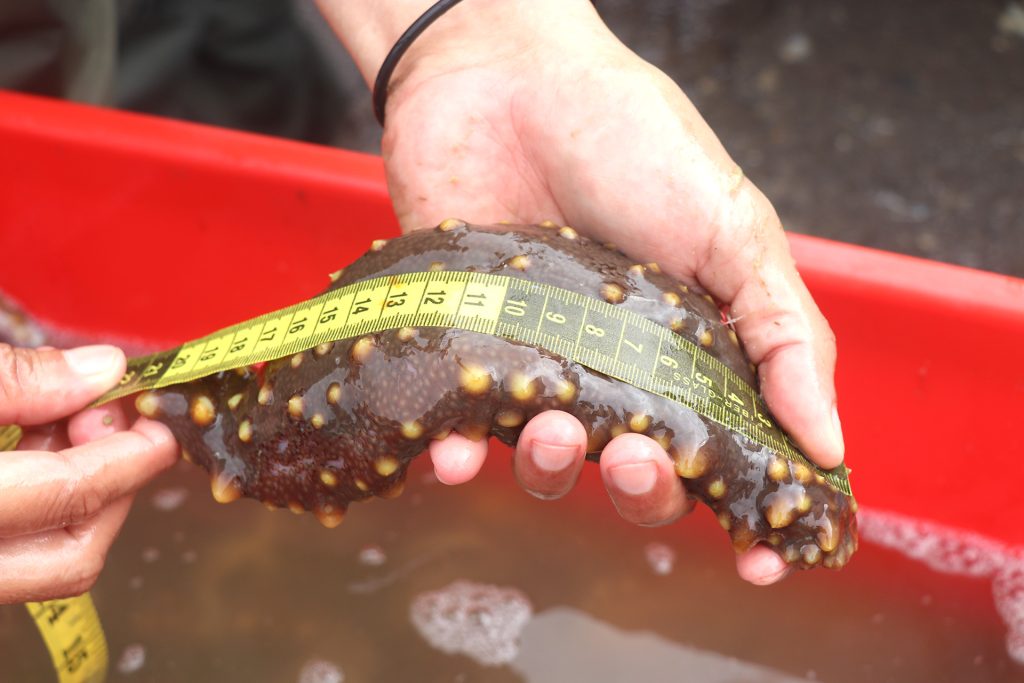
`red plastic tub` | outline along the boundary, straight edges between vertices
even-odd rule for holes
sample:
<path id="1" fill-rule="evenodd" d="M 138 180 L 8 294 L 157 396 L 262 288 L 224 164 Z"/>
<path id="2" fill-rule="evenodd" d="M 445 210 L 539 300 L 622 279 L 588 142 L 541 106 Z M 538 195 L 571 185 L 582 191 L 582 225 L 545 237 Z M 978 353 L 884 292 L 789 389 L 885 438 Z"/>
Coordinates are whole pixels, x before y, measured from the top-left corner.
<path id="1" fill-rule="evenodd" d="M 397 233 L 379 158 L 343 151 L 0 92 L 0 285 L 33 312 L 66 330 L 92 337 L 136 338 L 155 344 L 179 342 L 320 291 L 329 272 L 361 255 L 371 239 Z M 1020 492 L 1024 447 L 1016 428 L 1024 415 L 1024 280 L 792 234 L 791 243 L 804 278 L 834 328 L 839 344 L 838 390 L 855 491 L 860 503 L 978 532 L 1011 544 L 1024 544 L 1024 497 Z"/>

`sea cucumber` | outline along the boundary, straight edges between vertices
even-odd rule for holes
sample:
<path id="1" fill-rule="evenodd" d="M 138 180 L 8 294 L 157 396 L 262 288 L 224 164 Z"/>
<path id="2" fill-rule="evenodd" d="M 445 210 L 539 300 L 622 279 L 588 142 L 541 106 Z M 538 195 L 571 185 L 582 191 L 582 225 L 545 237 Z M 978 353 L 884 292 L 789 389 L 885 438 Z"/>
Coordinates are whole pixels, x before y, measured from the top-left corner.
<path id="1" fill-rule="evenodd" d="M 431 441 L 455 431 L 475 440 L 491 436 L 513 445 L 525 423 L 541 411 L 558 408 L 579 418 L 589 434 L 588 452 L 596 457 L 612 437 L 627 431 L 647 434 L 666 448 L 689 493 L 710 506 L 738 552 L 760 543 L 770 544 L 788 563 L 801 567 L 842 567 L 856 548 L 856 502 L 831 487 L 811 468 L 775 455 L 683 405 L 599 373 L 543 349 L 489 335 L 451 328 L 424 327 L 395 329 L 321 345 L 256 369 L 244 368 L 138 395 L 136 404 L 141 414 L 166 422 L 179 441 L 185 457 L 211 472 L 213 497 L 225 503 L 247 495 L 269 506 L 312 511 L 326 527 L 339 525 L 349 504 L 372 496 L 393 497 L 401 491 L 407 466 Z M 702 289 L 677 283 L 653 263 L 641 264 L 564 226 L 473 226 L 451 219 L 434 228 L 375 243 L 365 255 L 337 274 L 332 289 L 378 276 L 435 270 L 456 270 L 499 274 L 545 283 L 625 307 L 695 342 L 756 388 L 756 373 L 714 301 Z"/>

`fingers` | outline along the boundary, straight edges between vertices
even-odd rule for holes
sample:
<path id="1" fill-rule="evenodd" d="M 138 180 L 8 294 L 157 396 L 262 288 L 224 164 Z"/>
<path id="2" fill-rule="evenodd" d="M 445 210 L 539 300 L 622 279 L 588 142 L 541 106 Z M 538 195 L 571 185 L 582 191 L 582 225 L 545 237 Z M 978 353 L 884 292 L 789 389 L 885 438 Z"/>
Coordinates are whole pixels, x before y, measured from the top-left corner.
<path id="1" fill-rule="evenodd" d="M 628 521 L 643 526 L 655 526 L 670 523 L 692 510 L 695 502 L 689 499 L 669 457 L 656 441 L 640 434 L 624 434 L 612 440 L 601 453 L 600 468 L 608 492 L 621 516 Z M 562 411 L 546 411 L 529 421 L 520 435 L 513 461 L 515 476 L 524 489 L 539 498 L 550 499 L 565 495 L 575 484 L 584 465 L 587 440 L 586 430 L 576 418 Z M 471 480 L 480 470 L 487 454 L 487 440 L 473 441 L 453 432 L 445 439 L 432 442 L 429 449 L 438 479 L 447 484 L 460 484 Z M 757 546 L 736 557 L 737 571 L 741 578 L 756 585 L 769 585 L 786 577 L 791 569 L 777 553 L 764 546 Z"/>
<path id="2" fill-rule="evenodd" d="M 81 409 L 119 381 L 125 371 L 126 361 L 122 350 L 110 346 L 88 346 L 65 351 L 50 349 L 22 349 L 0 344 L 0 424 L 34 425 L 54 421 Z"/>
<path id="3" fill-rule="evenodd" d="M 0 604 L 6 604 L 71 596 L 85 592 L 94 584 L 103 566 L 107 553 L 127 515 L 132 501 L 130 496 L 112 502 L 93 518 L 72 526 L 13 538 L 0 538 Z"/>
<path id="4" fill-rule="evenodd" d="M 628 521 L 647 526 L 669 523 L 692 509 L 692 505 L 669 457 L 655 441 L 639 434 L 626 434 L 613 439 L 602 452 L 600 466 L 607 489 L 620 514 Z M 574 416 L 560 411 L 548 411 L 533 418 L 521 432 L 513 462 L 513 468 L 517 479 L 526 490 L 537 497 L 548 499 L 565 495 L 575 484 L 585 462 L 587 432 Z M 455 433 L 430 445 L 430 452 L 438 479 L 447 484 L 465 483 L 477 474 L 486 456 L 486 440 L 475 442 Z"/>
<path id="5" fill-rule="evenodd" d="M 128 513 L 134 491 L 158 471 L 173 464 L 176 448 L 168 430 L 158 423 L 140 420 L 130 432 L 115 433 L 127 427 L 127 418 L 120 402 L 75 415 L 69 422 L 68 434 L 74 446 L 58 453 L 23 451 L 8 453 L 0 463 L 0 488 L 5 494 L 0 501 L 0 604 L 57 598 L 80 594 L 95 584 L 109 550 Z"/>
<path id="6" fill-rule="evenodd" d="M 114 401 L 99 407 L 81 412 L 70 418 L 67 431 L 71 445 L 78 446 L 129 429 L 129 420 L 125 410 L 123 401 Z"/>
<path id="7" fill-rule="evenodd" d="M 523 489 L 540 498 L 551 499 L 565 495 L 575 485 L 584 464 L 587 441 L 587 432 L 577 418 L 562 411 L 547 411 L 530 420 L 521 432 L 513 461 L 513 469 L 516 477 Z"/>
<path id="8" fill-rule="evenodd" d="M 486 459 L 488 444 L 486 439 L 474 441 L 454 432 L 442 440 L 432 441 L 429 450 L 437 478 L 443 483 L 453 485 L 464 483 L 476 476 Z"/>
<path id="9" fill-rule="evenodd" d="M 661 525 L 674 521 L 692 509 L 693 503 L 687 498 L 682 481 L 676 474 L 671 460 L 662 448 L 650 438 L 639 434 L 624 434 L 613 439 L 602 452 L 600 462 L 601 473 L 607 490 L 621 516 L 628 521 L 645 526 Z"/>
<path id="10" fill-rule="evenodd" d="M 57 422 L 34 427 L 24 430 L 23 435 L 17 446 L 17 450 L 34 450 L 57 451 L 71 446 L 67 436 L 67 420 Z"/>
<path id="11" fill-rule="evenodd" d="M 97 515 L 107 506 L 133 492 L 175 462 L 177 449 L 174 439 L 167 428 L 156 422 L 140 419 L 130 431 L 116 433 L 101 439 L 54 453 L 45 451 L 16 451 L 6 454 L 0 463 L 0 539 L 74 526 Z"/>
<path id="12" fill-rule="evenodd" d="M 17 448 L 23 451 L 34 450 L 57 451 L 98 439 L 129 428 L 129 419 L 125 410 L 123 401 L 116 401 L 94 409 L 80 412 L 68 419 L 27 429 Z"/>
<path id="13" fill-rule="evenodd" d="M 737 572 L 741 578 L 755 585 L 768 585 L 778 582 L 787 576 L 792 568 L 775 552 L 766 546 L 758 545 L 743 553 L 736 556 Z"/>

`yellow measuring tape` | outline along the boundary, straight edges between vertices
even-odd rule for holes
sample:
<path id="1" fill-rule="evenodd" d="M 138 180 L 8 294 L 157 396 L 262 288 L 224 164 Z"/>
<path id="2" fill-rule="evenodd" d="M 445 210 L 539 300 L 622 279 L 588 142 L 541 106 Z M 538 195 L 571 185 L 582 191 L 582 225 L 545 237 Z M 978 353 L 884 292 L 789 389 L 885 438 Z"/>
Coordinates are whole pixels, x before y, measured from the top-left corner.
<path id="1" fill-rule="evenodd" d="M 90 595 L 86 593 L 72 598 L 26 603 L 27 610 L 38 628 L 48 649 L 60 683 L 101 683 L 105 680 L 108 666 L 108 648 L 99 618 Z M 22 434 L 21 429 L 16 426 L 0 428 L 0 452 L 12 450 L 17 446 Z"/>
<path id="2" fill-rule="evenodd" d="M 0 427 L 0 452 L 9 451 L 14 449 L 20 441 L 22 436 L 22 429 L 16 425 L 5 427 Z"/>
<path id="3" fill-rule="evenodd" d="M 755 389 L 701 347 L 632 311 L 567 290 L 506 276 L 455 271 L 413 273 L 374 278 L 331 291 L 304 302 L 225 329 L 171 350 L 131 360 L 120 385 L 103 396 L 99 403 L 143 390 L 178 384 L 219 372 L 290 355 L 324 343 L 400 327 L 446 327 L 470 330 L 535 345 L 650 392 L 678 402 L 792 461 L 800 462 L 821 474 L 831 486 L 850 496 L 846 466 L 824 471 L 806 459 L 775 423 Z"/>
<path id="4" fill-rule="evenodd" d="M 443 270 L 378 277 L 336 289 L 303 302 L 224 329 L 171 350 L 131 359 L 120 385 L 103 395 L 97 404 L 145 390 L 191 381 L 211 374 L 291 355 L 324 343 L 402 327 L 447 327 L 474 331 L 534 345 L 655 394 L 671 399 L 792 461 L 802 463 L 818 473 L 837 491 L 852 495 L 845 465 L 826 471 L 807 460 L 777 425 L 754 388 L 697 344 L 626 309 L 564 289 L 505 276 Z M 102 634 L 93 611 L 92 633 Z M 61 678 L 61 683 L 94 680 L 87 678 Z M 4 443 L 4 428 L 0 428 L 0 443 Z M 102 648 L 105 669 L 106 647 Z"/>

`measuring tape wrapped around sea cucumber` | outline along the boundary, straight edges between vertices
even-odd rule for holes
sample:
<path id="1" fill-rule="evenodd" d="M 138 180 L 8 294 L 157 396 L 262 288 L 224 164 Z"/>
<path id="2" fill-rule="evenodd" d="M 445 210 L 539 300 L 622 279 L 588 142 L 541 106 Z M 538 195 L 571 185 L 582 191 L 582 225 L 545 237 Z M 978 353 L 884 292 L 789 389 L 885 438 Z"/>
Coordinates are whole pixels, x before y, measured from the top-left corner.
<path id="1" fill-rule="evenodd" d="M 566 228 L 553 225 L 480 227 L 449 219 L 436 228 L 373 243 L 370 251 L 337 275 L 329 291 L 304 303 L 248 321 L 170 351 L 131 361 L 123 383 L 104 399 L 136 393 L 139 413 L 168 424 L 187 457 L 210 471 L 214 498 L 226 503 L 247 495 L 271 507 L 311 510 L 326 527 L 339 525 L 349 504 L 375 495 L 389 497 L 401 491 L 409 460 L 453 430 L 475 440 L 491 435 L 512 445 L 528 419 L 545 410 L 558 409 L 578 417 L 589 434 L 588 454 L 594 459 L 614 436 L 629 431 L 648 435 L 667 449 L 688 491 L 712 508 L 739 552 L 761 542 L 772 545 L 790 565 L 842 567 L 857 547 L 855 507 L 844 465 L 826 472 L 809 462 L 777 426 L 756 390 L 756 374 L 710 296 L 663 275 L 656 264 L 639 264 Z"/>

